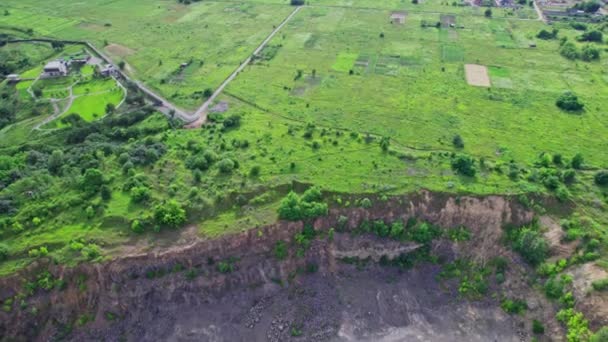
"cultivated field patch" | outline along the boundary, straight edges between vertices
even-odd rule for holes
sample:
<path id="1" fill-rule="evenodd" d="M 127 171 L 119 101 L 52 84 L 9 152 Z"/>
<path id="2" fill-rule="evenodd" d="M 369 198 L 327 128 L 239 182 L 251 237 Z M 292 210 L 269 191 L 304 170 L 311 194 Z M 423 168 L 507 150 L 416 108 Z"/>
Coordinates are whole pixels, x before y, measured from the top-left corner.
<path id="1" fill-rule="evenodd" d="M 113 43 L 105 47 L 105 50 L 114 56 L 115 56 L 123 58 L 130 56 L 136 53 L 136 51 L 128 47 L 119 44 Z"/>
<path id="2" fill-rule="evenodd" d="M 461 46 L 453 44 L 445 44 L 441 46 L 441 57 L 442 61 L 449 63 L 462 62 L 464 59 L 464 50 Z"/>
<path id="3" fill-rule="evenodd" d="M 352 69 L 354 65 L 357 60 L 358 54 L 352 53 L 348 53 L 342 52 L 337 56 L 335 61 L 332 67 L 333 70 L 341 72 L 348 72 Z"/>
<path id="4" fill-rule="evenodd" d="M 488 73 L 487 67 L 482 65 L 472 64 L 465 64 L 465 72 L 467 83 L 470 85 L 484 87 L 490 87 L 491 85 L 490 79 Z"/>

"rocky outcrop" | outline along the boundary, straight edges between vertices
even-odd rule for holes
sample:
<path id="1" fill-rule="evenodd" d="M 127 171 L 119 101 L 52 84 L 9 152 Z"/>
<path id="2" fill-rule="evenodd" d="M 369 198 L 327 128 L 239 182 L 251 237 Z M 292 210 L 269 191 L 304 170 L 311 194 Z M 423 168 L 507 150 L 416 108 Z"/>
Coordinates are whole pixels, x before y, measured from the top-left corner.
<path id="1" fill-rule="evenodd" d="M 65 289 L 48 291 L 40 290 L 26 300 L 27 304 L 23 309 L 16 302 L 10 312 L 0 312 L 0 335 L 20 340 L 49 340 L 55 337 L 84 336 L 82 331 L 95 332 L 97 339 L 110 340 L 146 327 L 153 319 L 170 320 L 159 311 L 159 306 L 174 306 L 178 312 L 180 307 L 206 306 L 211 307 L 218 298 L 247 289 L 264 299 L 267 289 L 289 280 L 313 263 L 318 269 L 318 273 L 329 284 L 333 283 L 332 277 L 340 272 L 336 259 L 347 256 L 370 257 L 377 260 L 380 255 L 394 256 L 418 248 L 415 244 L 400 244 L 393 241 L 380 241 L 374 237 L 354 239 L 348 234 L 336 234 L 335 240 L 321 239 L 313 244 L 303 257 L 295 257 L 295 251 L 291 249 L 289 258 L 279 261 L 273 256 L 273 249 L 279 240 L 290 243 L 303 226 L 301 222 L 279 222 L 269 226 L 211 240 L 200 241 L 186 246 L 146 254 L 125 256 L 99 264 L 84 264 L 71 269 L 42 260 L 17 275 L 0 279 L 0 299 L 13 298 L 23 292 L 25 280 L 33 278 L 41 270 L 47 270 L 56 278 L 62 278 L 66 284 Z M 347 230 L 357 226 L 364 220 L 406 221 L 412 217 L 438 225 L 446 229 L 465 226 L 472 232 L 473 239 L 467 242 L 441 241 L 433 245 L 433 250 L 447 258 L 464 257 L 483 262 L 494 256 L 504 255 L 518 262 L 500 243 L 501 229 L 505 224 L 522 225 L 534 218 L 532 213 L 507 197 L 493 196 L 482 197 L 454 196 L 424 192 L 396 197 L 385 201 L 375 200 L 372 208 L 333 208 L 328 215 L 313 222 L 316 231 L 325 231 L 337 226 L 341 217 L 347 217 Z M 524 288 L 532 294 L 532 290 L 522 281 L 507 284 L 506 292 L 525 293 Z M 219 262 L 226 262 L 234 268 L 230 273 L 221 273 L 218 267 Z M 543 302 L 538 305 L 550 317 L 552 309 L 549 304 Z M 514 268 L 512 272 L 526 272 L 523 265 Z M 280 331 L 280 320 L 273 329 Z M 552 330 L 559 335 L 559 327 Z"/>

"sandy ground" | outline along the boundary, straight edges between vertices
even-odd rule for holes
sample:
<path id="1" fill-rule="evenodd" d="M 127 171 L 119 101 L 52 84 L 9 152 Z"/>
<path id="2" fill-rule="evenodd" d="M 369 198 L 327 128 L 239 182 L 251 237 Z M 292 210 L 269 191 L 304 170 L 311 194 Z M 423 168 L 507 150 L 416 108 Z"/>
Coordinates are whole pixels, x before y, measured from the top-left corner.
<path id="1" fill-rule="evenodd" d="M 465 71 L 467 83 L 473 86 L 488 87 L 492 86 L 490 80 L 486 66 L 473 64 L 465 64 Z"/>

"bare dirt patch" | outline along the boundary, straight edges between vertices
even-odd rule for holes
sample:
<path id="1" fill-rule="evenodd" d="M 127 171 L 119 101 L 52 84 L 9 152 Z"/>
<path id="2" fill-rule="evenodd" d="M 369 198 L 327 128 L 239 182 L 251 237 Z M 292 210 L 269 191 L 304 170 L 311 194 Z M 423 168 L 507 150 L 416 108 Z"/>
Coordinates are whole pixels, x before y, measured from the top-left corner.
<path id="1" fill-rule="evenodd" d="M 136 53 L 136 51 L 132 49 L 122 45 L 113 43 L 105 47 L 105 50 L 109 53 L 115 56 L 121 57 L 123 58 L 132 55 Z"/>
<path id="2" fill-rule="evenodd" d="M 87 22 L 83 22 L 79 24 L 78 27 L 83 29 L 95 32 L 101 32 L 105 30 L 108 28 L 103 25 L 95 23 Z"/>
<path id="3" fill-rule="evenodd" d="M 444 28 L 446 28 L 455 26 L 456 20 L 456 16 L 452 15 L 441 15 L 440 18 L 441 26 Z"/>
<path id="4" fill-rule="evenodd" d="M 474 64 L 465 64 L 465 71 L 467 83 L 472 86 L 489 87 L 491 86 L 491 84 L 487 68 L 486 66 Z"/>
<path id="5" fill-rule="evenodd" d="M 391 23 L 398 24 L 405 24 L 407 15 L 407 12 L 401 11 L 394 11 L 396 12 L 392 12 L 390 16 L 391 22 Z"/>

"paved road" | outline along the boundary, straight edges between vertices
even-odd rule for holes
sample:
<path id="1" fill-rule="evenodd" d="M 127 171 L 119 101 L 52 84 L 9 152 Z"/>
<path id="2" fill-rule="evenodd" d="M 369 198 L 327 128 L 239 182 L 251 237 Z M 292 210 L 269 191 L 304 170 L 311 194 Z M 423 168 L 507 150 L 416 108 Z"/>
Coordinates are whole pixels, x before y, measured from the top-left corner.
<path id="1" fill-rule="evenodd" d="M 259 54 L 262 50 L 282 28 L 285 25 L 299 12 L 302 7 L 296 7 L 289 16 L 284 19 L 282 23 L 275 28 L 270 34 L 244 62 L 224 81 L 198 110 L 194 114 L 197 118 L 195 122 L 192 123 L 191 127 L 196 127 L 202 125 L 206 121 L 208 108 L 213 102 L 222 92 L 229 83 L 247 66 L 255 55 Z"/>

